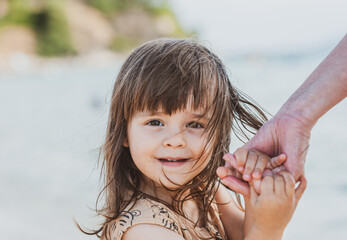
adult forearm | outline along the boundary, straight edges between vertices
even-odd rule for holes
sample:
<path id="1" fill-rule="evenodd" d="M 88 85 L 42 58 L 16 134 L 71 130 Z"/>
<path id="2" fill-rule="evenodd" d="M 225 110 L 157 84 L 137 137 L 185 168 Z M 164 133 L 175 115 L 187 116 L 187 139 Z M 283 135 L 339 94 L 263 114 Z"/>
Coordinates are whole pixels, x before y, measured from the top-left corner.
<path id="1" fill-rule="evenodd" d="M 282 107 L 278 114 L 288 114 L 299 117 L 304 120 L 306 124 L 312 128 L 319 118 L 335 105 L 347 96 L 347 35 L 342 39 L 339 43 L 323 61 L 312 73 L 302 85 L 296 90 Z"/>

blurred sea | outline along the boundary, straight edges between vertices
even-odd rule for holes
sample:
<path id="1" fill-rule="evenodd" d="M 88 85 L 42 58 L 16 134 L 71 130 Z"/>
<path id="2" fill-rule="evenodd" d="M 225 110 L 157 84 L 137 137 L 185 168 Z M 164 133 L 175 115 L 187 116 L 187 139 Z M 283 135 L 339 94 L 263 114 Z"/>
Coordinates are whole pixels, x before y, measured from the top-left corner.
<path id="1" fill-rule="evenodd" d="M 98 219 L 88 207 L 94 208 L 97 195 L 101 187 L 97 165 L 98 149 L 104 138 L 112 86 L 121 63 L 117 62 L 112 66 L 101 67 L 66 66 L 44 67 L 39 71 L 13 74 L 0 74 L 0 239 L 14 240 L 61 239 L 97 239 L 80 233 L 73 223 L 73 217 L 84 226 L 97 228 Z M 345 150 L 347 142 L 347 101 L 345 100 L 322 117 L 313 130 L 311 144 L 307 158 L 306 171 L 309 185 L 285 234 L 284 239 L 306 240 L 311 239 L 347 239 L 347 160 Z M 248 56 L 224 60 L 231 73 L 231 79 L 234 85 L 249 95 L 270 113 L 275 114 L 281 105 L 325 57 L 326 53 L 317 55 L 304 55 L 292 57 L 276 57 Z M 234 140 L 230 149 L 234 150 L 242 144 Z"/>

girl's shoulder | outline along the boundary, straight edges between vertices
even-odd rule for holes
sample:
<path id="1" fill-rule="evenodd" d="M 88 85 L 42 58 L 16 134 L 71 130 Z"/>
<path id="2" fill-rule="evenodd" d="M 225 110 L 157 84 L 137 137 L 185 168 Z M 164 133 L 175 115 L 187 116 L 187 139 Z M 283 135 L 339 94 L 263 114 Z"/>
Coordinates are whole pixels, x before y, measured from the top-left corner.
<path id="1" fill-rule="evenodd" d="M 112 240 L 120 240 L 125 232 L 127 230 L 133 226 L 140 224 L 149 224 L 162 226 L 179 234 L 179 235 L 183 235 L 180 226 L 180 222 L 178 218 L 175 213 L 168 208 L 164 204 L 145 198 L 141 197 L 136 199 L 135 205 L 131 204 L 127 207 L 117 219 L 112 222 Z"/>

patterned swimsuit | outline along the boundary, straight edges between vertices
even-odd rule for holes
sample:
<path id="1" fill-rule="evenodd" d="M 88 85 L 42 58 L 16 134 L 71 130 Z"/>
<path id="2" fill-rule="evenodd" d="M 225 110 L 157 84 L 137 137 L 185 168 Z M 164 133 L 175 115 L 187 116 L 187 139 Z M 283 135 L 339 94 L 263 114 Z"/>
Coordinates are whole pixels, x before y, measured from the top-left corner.
<path id="1" fill-rule="evenodd" d="M 164 205 L 158 202 L 145 198 L 139 198 L 135 206 L 130 210 L 126 209 L 121 216 L 112 223 L 112 240 L 121 240 L 122 237 L 125 231 L 131 227 L 138 224 L 152 224 L 161 226 L 171 230 L 177 233 L 187 240 L 196 240 L 204 238 L 209 238 L 214 235 L 218 236 L 214 239 L 221 240 L 226 239 L 224 229 L 220 219 L 218 209 L 215 203 L 211 204 L 214 211 L 214 216 L 208 216 L 211 221 L 215 224 L 213 225 L 209 223 L 203 227 L 194 227 L 194 223 L 188 220 L 169 209 Z"/>

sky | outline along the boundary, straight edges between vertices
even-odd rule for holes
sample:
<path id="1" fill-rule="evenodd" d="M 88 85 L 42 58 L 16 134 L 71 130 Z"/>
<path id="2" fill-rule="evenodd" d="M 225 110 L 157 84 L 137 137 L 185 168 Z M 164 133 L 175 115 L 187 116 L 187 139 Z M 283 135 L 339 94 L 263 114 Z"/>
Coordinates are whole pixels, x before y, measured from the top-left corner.
<path id="1" fill-rule="evenodd" d="M 347 0 L 292 0 L 288 1 L 272 0 L 198 0 L 169 0 L 174 11 L 184 29 L 198 31 L 200 40 L 206 41 L 212 45 L 217 51 L 226 51 L 240 54 L 259 53 L 288 53 L 304 51 L 309 52 L 324 48 L 331 48 L 337 44 L 340 39 L 347 33 Z"/>

